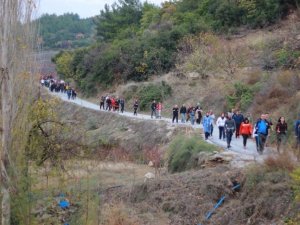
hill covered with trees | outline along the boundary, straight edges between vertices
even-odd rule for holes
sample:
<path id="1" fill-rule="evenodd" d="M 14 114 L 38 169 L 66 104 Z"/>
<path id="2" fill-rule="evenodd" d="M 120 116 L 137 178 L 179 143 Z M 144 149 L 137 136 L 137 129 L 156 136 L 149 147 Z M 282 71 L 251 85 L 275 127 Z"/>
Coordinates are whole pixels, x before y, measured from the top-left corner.
<path id="1" fill-rule="evenodd" d="M 67 13 L 63 15 L 58 16 L 55 14 L 45 14 L 35 21 L 38 25 L 39 29 L 40 41 L 42 45 L 43 49 L 58 49 L 75 48 L 88 46 L 92 43 L 92 39 L 93 30 L 94 26 L 92 18 L 81 19 L 78 14 Z"/>
<path id="2" fill-rule="evenodd" d="M 182 54 L 177 54 L 185 47 L 181 43 L 186 43 L 187 37 L 192 37 L 200 33 L 211 32 L 222 35 L 238 34 L 240 27 L 249 29 L 266 27 L 287 16 L 289 12 L 297 7 L 299 0 L 284 1 L 278 0 L 256 0 L 252 1 L 242 0 L 238 1 L 216 0 L 189 0 L 171 1 L 163 3 L 161 7 L 135 0 L 122 0 L 110 7 L 106 6 L 95 20 L 97 33 L 97 43 L 90 47 L 68 52 L 61 52 L 54 60 L 57 65 L 59 73 L 66 78 L 73 78 L 81 91 L 88 95 L 96 94 L 96 87 L 105 87 L 126 82 L 130 80 L 140 81 L 147 80 L 151 75 L 165 73 L 174 68 L 176 63 L 181 60 Z M 190 53 L 191 49 L 183 49 Z"/>

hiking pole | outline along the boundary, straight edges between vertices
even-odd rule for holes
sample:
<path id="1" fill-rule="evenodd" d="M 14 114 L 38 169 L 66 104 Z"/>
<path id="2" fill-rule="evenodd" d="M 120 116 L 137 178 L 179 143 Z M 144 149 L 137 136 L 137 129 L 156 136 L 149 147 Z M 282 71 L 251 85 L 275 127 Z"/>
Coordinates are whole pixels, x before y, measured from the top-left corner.
<path id="1" fill-rule="evenodd" d="M 209 220 L 212 216 L 215 211 L 222 205 L 226 197 L 225 195 L 223 196 L 222 196 L 212 210 L 210 211 L 206 214 L 204 222 Z M 238 184 L 236 185 L 231 189 L 234 191 L 240 188 L 241 186 L 242 185 Z M 199 224 L 197 225 L 204 225 L 201 223 Z"/>

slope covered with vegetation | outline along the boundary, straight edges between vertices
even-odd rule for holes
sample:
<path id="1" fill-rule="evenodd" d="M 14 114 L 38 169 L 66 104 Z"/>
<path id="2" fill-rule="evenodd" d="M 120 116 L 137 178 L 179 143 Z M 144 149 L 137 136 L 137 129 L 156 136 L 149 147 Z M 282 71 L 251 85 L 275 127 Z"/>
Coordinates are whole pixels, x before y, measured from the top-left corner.
<path id="1" fill-rule="evenodd" d="M 76 14 L 69 13 L 62 15 L 58 16 L 55 14 L 45 14 L 43 15 L 35 21 L 39 29 L 40 41 L 42 46 L 44 50 L 51 49 L 60 49 L 75 48 L 87 46 L 91 44 L 92 42 L 93 26 L 94 28 L 93 20 L 92 18 L 82 19 Z"/>
<path id="2" fill-rule="evenodd" d="M 287 16 L 290 11 L 298 5 L 298 0 L 283 1 L 279 0 L 232 1 L 222 0 L 187 0 L 164 2 L 161 7 L 146 3 L 142 4 L 139 0 L 122 0 L 110 7 L 108 5 L 95 20 L 97 33 L 97 43 L 87 48 L 59 54 L 54 60 L 58 66 L 58 71 L 63 77 L 74 79 L 82 92 L 88 95 L 95 94 L 99 86 L 104 87 L 126 82 L 130 80 L 140 81 L 147 80 L 150 76 L 167 72 L 175 68 L 178 61 L 182 59 L 182 55 L 177 53 L 183 50 L 182 42 L 191 36 L 206 32 L 213 32 L 224 35 L 237 34 L 240 27 L 251 28 L 259 28 L 268 26 Z M 189 54 L 191 49 L 186 49 Z"/>

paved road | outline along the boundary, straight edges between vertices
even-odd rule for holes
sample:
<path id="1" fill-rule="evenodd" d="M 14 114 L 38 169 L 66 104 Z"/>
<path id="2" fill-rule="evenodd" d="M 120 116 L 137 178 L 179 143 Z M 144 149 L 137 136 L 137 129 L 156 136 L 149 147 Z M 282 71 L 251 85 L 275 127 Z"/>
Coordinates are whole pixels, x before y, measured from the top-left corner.
<path id="1" fill-rule="evenodd" d="M 226 149 L 227 146 L 226 141 L 220 140 L 218 139 L 219 132 L 217 127 L 215 125 L 214 129 L 213 136 L 208 139 L 207 142 L 220 146 L 226 150 L 221 154 L 234 157 L 233 164 L 237 167 L 242 167 L 249 163 L 254 161 L 259 162 L 263 162 L 264 158 L 273 153 L 272 149 L 268 148 L 267 147 L 263 155 L 259 155 L 256 150 L 256 144 L 252 139 L 248 140 L 247 149 L 243 149 L 242 137 L 237 139 L 233 137 L 230 150 Z M 202 129 L 202 125 L 195 125 L 193 126 L 189 123 L 183 124 L 180 122 L 177 124 L 173 124 L 170 118 L 152 119 L 150 115 L 140 114 L 136 116 L 133 115 L 133 112 L 126 112 L 122 113 L 112 112 L 106 112 L 109 113 L 115 113 L 121 116 L 129 117 L 134 119 L 151 120 L 155 121 L 160 120 L 165 121 L 170 126 L 180 126 L 191 127 L 195 129 Z M 95 110 L 100 111 L 99 106 L 93 103 L 84 100 L 77 97 L 75 100 L 68 100 L 67 95 L 63 93 L 50 93 L 56 96 L 65 101 L 87 108 Z"/>

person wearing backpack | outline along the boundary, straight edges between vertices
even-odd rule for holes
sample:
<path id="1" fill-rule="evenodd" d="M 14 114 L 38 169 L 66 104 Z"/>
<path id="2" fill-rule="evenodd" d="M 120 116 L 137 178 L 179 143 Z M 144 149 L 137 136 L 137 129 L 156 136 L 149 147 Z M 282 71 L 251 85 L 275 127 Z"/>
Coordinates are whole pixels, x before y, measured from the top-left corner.
<path id="1" fill-rule="evenodd" d="M 264 149 L 267 136 L 268 136 L 268 131 L 270 128 L 269 122 L 266 119 L 266 118 L 265 114 L 262 114 L 260 119 L 257 122 L 255 126 L 255 129 L 257 133 L 257 150 L 259 154 L 263 154 Z"/>
<path id="2" fill-rule="evenodd" d="M 224 113 L 222 113 L 220 117 L 217 119 L 216 124 L 219 129 L 219 137 L 220 141 L 221 139 L 225 140 L 225 130 L 224 125 L 225 127 L 226 118 Z"/>
<path id="3" fill-rule="evenodd" d="M 287 139 L 286 134 L 287 136 L 287 131 L 288 127 L 284 117 L 280 117 L 276 126 L 277 142 L 277 150 L 279 154 L 280 152 L 280 148 L 282 143 L 285 144 Z"/>
<path id="4" fill-rule="evenodd" d="M 228 149 L 231 148 L 231 144 L 232 138 L 233 135 L 236 130 L 236 125 L 234 119 L 233 120 L 231 114 L 228 114 L 227 119 L 225 122 L 224 128 L 225 128 L 227 143 L 227 147 Z"/>
<path id="5" fill-rule="evenodd" d="M 252 129 L 252 125 L 250 123 L 248 118 L 245 118 L 241 125 L 240 124 L 240 129 L 239 133 L 242 135 L 243 139 L 243 143 L 244 149 L 246 149 L 247 141 L 250 136 L 251 138 L 253 127 Z"/>
<path id="6" fill-rule="evenodd" d="M 210 135 L 211 131 L 211 118 L 209 113 L 208 111 L 204 117 L 202 122 L 205 135 L 205 140 L 207 140 Z"/>

